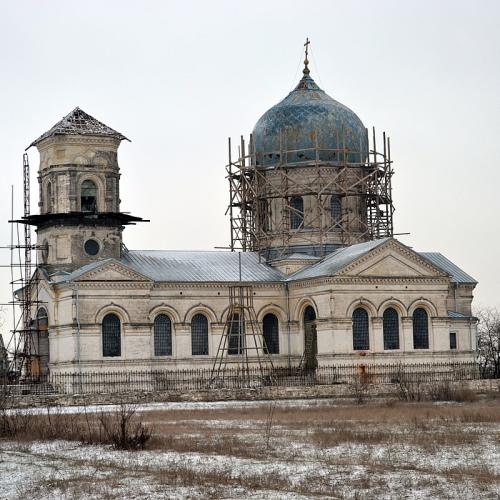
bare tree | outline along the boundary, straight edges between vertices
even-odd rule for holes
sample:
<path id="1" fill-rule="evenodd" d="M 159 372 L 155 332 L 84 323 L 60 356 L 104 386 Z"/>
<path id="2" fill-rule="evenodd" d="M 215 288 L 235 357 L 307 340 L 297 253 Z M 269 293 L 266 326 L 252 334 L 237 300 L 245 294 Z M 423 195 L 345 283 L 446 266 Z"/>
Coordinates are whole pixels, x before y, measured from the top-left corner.
<path id="1" fill-rule="evenodd" d="M 477 345 L 479 361 L 484 372 L 490 376 L 496 378 L 500 378 L 500 311 L 495 308 L 485 308 L 475 312 L 475 314 L 479 320 L 478 326 Z"/>

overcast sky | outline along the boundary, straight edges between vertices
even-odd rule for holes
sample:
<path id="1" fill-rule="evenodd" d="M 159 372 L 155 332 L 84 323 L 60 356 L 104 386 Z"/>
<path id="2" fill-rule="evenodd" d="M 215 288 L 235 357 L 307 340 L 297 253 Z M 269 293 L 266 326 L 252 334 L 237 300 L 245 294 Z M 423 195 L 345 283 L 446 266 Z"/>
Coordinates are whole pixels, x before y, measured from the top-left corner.
<path id="1" fill-rule="evenodd" d="M 228 198 L 224 169 L 227 158 L 227 136 L 249 135 L 257 119 L 290 91 L 299 79 L 306 35 L 312 40 L 311 75 L 328 94 L 356 111 L 366 126 L 389 132 L 394 162 L 395 232 L 411 232 L 400 240 L 420 251 L 440 251 L 480 282 L 476 290 L 476 305 L 500 306 L 500 149 L 500 1 L 259 1 L 24 1 L 0 0 L 0 141 L 2 161 L 0 245 L 10 244 L 10 185 L 15 184 L 16 217 L 22 213 L 22 155 L 24 148 L 76 106 L 131 138 L 120 147 L 122 209 L 152 221 L 125 230 L 124 241 L 130 249 L 208 249 L 229 244 L 229 223 L 224 214 Z M 29 151 L 32 170 L 32 211 L 36 213 L 38 154 L 34 148 Z M 0 300 L 9 301 L 9 273 L 4 267 L 0 273 Z M 1 264 L 9 263 L 9 251 L 3 250 Z"/>

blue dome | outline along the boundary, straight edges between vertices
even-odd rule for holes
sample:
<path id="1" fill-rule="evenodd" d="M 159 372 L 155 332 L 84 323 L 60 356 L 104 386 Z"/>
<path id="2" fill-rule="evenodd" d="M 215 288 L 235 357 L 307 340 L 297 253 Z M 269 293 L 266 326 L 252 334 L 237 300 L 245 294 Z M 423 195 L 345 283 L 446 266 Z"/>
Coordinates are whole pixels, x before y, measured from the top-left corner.
<path id="1" fill-rule="evenodd" d="M 351 110 L 329 96 L 318 87 L 307 71 L 295 89 L 289 93 L 287 97 L 267 111 L 258 121 L 253 130 L 253 138 L 257 164 L 261 166 L 271 166 L 280 163 L 280 150 L 293 150 L 293 153 L 287 153 L 287 163 L 307 162 L 315 159 L 316 134 L 320 161 L 329 162 L 344 161 L 344 151 L 331 151 L 346 148 L 349 152 L 346 159 L 350 162 L 364 162 L 368 153 L 368 138 L 366 129 L 359 117 Z M 280 149 L 280 132 L 282 144 Z"/>

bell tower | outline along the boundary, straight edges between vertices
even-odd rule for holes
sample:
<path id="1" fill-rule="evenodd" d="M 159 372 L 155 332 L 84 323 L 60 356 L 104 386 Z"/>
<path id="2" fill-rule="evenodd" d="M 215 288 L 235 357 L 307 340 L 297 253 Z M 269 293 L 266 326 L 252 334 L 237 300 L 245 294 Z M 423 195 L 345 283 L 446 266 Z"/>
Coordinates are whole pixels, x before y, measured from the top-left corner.
<path id="1" fill-rule="evenodd" d="M 37 242 L 41 247 L 39 262 L 50 271 L 70 271 L 97 260 L 121 257 L 123 227 L 143 219 L 120 212 L 119 169 L 117 158 L 117 150 L 122 140 L 128 140 L 125 136 L 100 122 L 77 107 L 29 146 L 36 146 L 40 155 L 40 165 L 38 174 L 39 190 L 39 214 L 30 216 L 26 223 L 36 226 Z"/>

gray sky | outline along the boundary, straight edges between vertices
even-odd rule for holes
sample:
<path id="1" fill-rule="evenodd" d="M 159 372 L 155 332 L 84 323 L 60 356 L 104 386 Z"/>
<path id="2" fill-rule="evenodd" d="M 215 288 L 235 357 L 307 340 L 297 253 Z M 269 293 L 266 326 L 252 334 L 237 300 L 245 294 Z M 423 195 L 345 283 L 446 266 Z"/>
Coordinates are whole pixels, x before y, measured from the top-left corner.
<path id="1" fill-rule="evenodd" d="M 500 269 L 499 248 L 500 176 L 498 138 L 500 130 L 500 2 L 496 1 L 279 1 L 48 1 L 0 1 L 0 140 L 2 159 L 0 246 L 10 243 L 10 185 L 15 184 L 16 217 L 22 214 L 22 152 L 28 144 L 76 106 L 126 135 L 133 143 L 123 142 L 120 151 L 122 210 L 150 219 L 151 223 L 125 229 L 125 244 L 132 249 L 208 249 L 229 244 L 229 224 L 224 214 L 228 198 L 224 169 L 227 158 L 227 136 L 248 135 L 259 117 L 289 92 L 300 77 L 303 44 L 307 35 L 312 41 L 311 75 L 329 95 L 355 110 L 366 126 L 389 132 L 395 164 L 394 191 L 396 232 L 412 232 L 400 240 L 420 251 L 440 251 L 481 282 L 476 290 L 476 305 L 500 306 Z M 37 210 L 37 183 L 38 153 L 32 148 L 32 212 Z M 9 300 L 8 270 L 0 271 L 0 299 Z M 3 249 L 1 264 L 9 262 L 9 252 Z"/>

